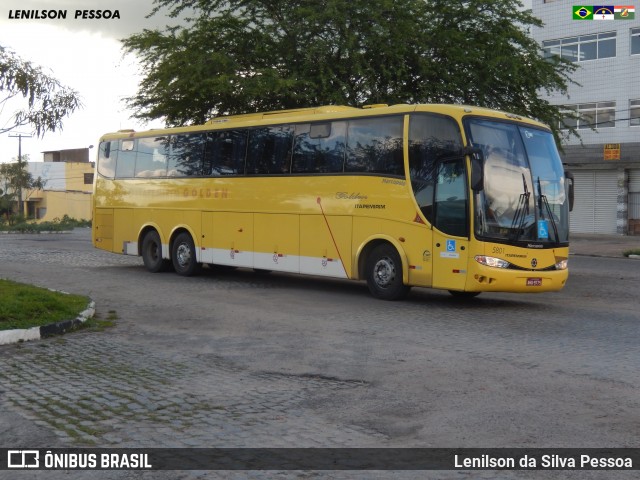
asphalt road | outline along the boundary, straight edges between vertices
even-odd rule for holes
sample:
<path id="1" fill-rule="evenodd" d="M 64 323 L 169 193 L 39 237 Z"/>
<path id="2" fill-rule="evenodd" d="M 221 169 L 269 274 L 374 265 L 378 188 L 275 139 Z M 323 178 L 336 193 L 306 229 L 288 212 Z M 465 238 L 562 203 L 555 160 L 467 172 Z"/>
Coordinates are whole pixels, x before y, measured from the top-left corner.
<path id="1" fill-rule="evenodd" d="M 0 277 L 87 295 L 95 301 L 99 319 L 117 314 L 116 326 L 101 332 L 81 332 L 25 344 L 0 346 L 0 446 L 200 447 L 637 447 L 640 429 L 640 318 L 638 298 L 640 262 L 627 259 L 571 256 L 569 285 L 561 292 L 534 295 L 484 294 L 471 302 L 460 302 L 446 293 L 414 288 L 407 300 L 398 303 L 373 300 L 362 283 L 280 274 L 257 274 L 251 271 L 206 269 L 200 277 L 184 278 L 171 273 L 149 274 L 140 259 L 105 253 L 91 248 L 89 230 L 77 230 L 69 235 L 0 235 Z M 632 472 L 555 472 L 408 472 L 398 473 L 236 472 L 236 478 L 635 478 Z M 0 472 L 1 478 L 227 478 L 216 473 L 100 472 L 55 476 L 53 472 Z"/>

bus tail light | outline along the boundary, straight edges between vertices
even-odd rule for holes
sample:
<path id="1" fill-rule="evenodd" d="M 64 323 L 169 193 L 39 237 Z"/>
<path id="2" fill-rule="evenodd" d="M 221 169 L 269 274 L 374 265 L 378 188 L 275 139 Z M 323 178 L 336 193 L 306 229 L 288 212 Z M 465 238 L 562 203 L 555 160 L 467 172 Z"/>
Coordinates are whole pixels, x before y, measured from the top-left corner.
<path id="1" fill-rule="evenodd" d="M 482 265 L 498 268 L 509 268 L 510 263 L 504 260 L 498 258 L 487 256 L 482 255 L 478 255 L 474 257 L 476 261 Z"/>

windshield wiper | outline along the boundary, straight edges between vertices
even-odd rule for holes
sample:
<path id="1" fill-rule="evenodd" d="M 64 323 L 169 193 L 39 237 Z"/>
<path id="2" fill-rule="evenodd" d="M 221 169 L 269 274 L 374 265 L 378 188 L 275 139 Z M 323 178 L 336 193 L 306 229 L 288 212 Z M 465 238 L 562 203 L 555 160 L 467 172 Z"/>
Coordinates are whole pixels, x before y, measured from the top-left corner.
<path id="1" fill-rule="evenodd" d="M 539 175 L 537 179 L 538 195 L 538 206 L 541 220 L 545 220 L 545 211 L 554 231 L 556 242 L 559 242 L 559 237 L 557 225 L 552 211 L 546 195 L 542 195 L 542 191 L 540 178 Z"/>
<path id="2" fill-rule="evenodd" d="M 522 173 L 524 192 L 520 194 L 519 199 L 511 225 L 511 240 L 515 242 L 518 240 L 522 232 L 526 218 L 529 214 L 529 203 L 530 193 L 528 189 L 524 173 Z"/>

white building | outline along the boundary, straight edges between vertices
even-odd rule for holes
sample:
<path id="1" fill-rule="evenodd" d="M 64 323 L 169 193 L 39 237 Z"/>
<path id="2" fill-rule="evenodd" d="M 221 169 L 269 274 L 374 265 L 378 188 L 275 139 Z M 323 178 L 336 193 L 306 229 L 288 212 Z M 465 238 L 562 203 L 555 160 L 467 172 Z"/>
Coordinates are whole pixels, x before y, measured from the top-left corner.
<path id="1" fill-rule="evenodd" d="M 571 138 L 564 146 L 563 161 L 575 176 L 576 186 L 576 200 L 571 219 L 571 231 L 585 233 L 630 234 L 640 235 L 640 3 L 636 8 L 634 19 L 629 19 L 629 11 L 611 20 L 606 10 L 596 12 L 589 5 L 578 16 L 593 14 L 594 20 L 573 20 L 576 2 L 557 0 L 532 0 L 533 14 L 544 22 L 543 28 L 534 29 L 533 36 L 549 54 L 557 54 L 577 63 L 578 67 L 572 78 L 579 85 L 569 84 L 568 95 L 553 94 L 545 97 L 554 105 L 562 105 L 580 114 L 585 120 L 575 123 L 582 139 Z M 628 1 L 619 3 L 631 6 L 634 2 Z"/>

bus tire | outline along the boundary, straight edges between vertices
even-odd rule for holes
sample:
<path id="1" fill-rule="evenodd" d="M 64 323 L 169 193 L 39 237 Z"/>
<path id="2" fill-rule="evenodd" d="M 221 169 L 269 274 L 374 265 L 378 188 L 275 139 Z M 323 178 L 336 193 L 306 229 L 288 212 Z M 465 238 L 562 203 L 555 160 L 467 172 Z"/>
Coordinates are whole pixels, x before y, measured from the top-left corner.
<path id="1" fill-rule="evenodd" d="M 158 273 L 166 270 L 168 266 L 168 261 L 162 258 L 162 246 L 160 236 L 154 229 L 145 234 L 142 243 L 142 254 L 143 262 L 147 270 L 152 273 Z"/>
<path id="2" fill-rule="evenodd" d="M 201 266 L 197 261 L 195 246 L 190 234 L 186 232 L 181 232 L 175 239 L 172 245 L 171 259 L 176 273 L 182 276 L 191 276 L 199 273 Z"/>
<path id="3" fill-rule="evenodd" d="M 396 300 L 404 298 L 409 293 L 410 287 L 403 284 L 403 275 L 401 258 L 397 251 L 392 245 L 386 243 L 376 246 L 367 259 L 365 267 L 365 274 L 368 287 L 372 295 L 377 298 L 387 300 Z"/>

